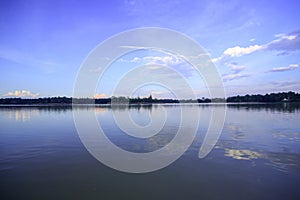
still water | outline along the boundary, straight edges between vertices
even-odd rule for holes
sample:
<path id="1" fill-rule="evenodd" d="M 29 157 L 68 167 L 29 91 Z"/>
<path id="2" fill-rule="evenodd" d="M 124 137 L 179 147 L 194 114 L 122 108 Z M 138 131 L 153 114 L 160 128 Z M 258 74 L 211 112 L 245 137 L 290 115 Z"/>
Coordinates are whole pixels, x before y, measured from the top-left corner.
<path id="1" fill-rule="evenodd" d="M 194 141 L 190 147 L 180 158 L 170 165 L 160 170 L 143 174 L 131 174 L 117 171 L 106 166 L 95 159 L 85 148 L 76 130 L 71 107 L 49 107 L 45 106 L 39 107 L 29 106 L 25 107 L 7 106 L 0 106 L 0 199 L 121 199 L 300 199 L 300 105 L 294 104 L 243 104 L 239 105 L 229 104 L 227 108 L 225 121 L 223 130 L 216 144 L 210 153 L 205 157 L 200 159 L 198 155 L 207 130 L 212 108 L 220 105 L 173 105 L 133 106 L 129 108 L 101 106 L 97 107 L 85 106 L 73 108 L 84 116 L 88 113 L 93 112 L 106 135 L 114 144 L 125 150 L 139 153 L 150 152 L 161 148 L 172 140 L 178 128 L 180 119 L 180 109 L 185 109 L 192 114 L 196 106 L 200 109 L 200 121 Z M 146 126 L 154 119 L 166 118 L 163 129 L 157 134 L 147 139 L 139 139 L 126 135 L 118 126 L 113 115 L 121 115 L 128 112 L 133 122 L 141 126 Z"/>

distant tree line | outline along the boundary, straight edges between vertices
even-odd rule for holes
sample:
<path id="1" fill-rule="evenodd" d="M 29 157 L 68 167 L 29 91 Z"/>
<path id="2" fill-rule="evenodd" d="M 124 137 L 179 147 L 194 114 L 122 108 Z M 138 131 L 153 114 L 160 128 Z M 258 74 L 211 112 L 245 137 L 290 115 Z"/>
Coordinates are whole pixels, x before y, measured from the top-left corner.
<path id="1" fill-rule="evenodd" d="M 251 95 L 237 96 L 229 97 L 227 98 L 227 102 L 300 102 L 300 95 L 299 93 L 291 92 L 292 91 L 288 92 L 274 93 L 262 95 L 260 94 Z"/>
<path id="2" fill-rule="evenodd" d="M 219 99 L 214 99 L 204 98 L 194 100 L 192 99 L 179 100 L 177 99 L 158 99 L 154 98 L 150 95 L 149 97 L 141 98 L 139 97 L 135 98 L 123 97 L 101 98 L 102 99 L 85 98 L 58 97 L 38 98 L 33 99 L 11 98 L 4 98 L 0 99 L 0 104 L 18 104 L 22 105 L 31 104 L 46 104 L 44 105 L 50 104 L 54 104 L 68 105 L 73 103 L 76 104 L 109 104 L 113 103 L 118 104 L 122 104 L 126 103 L 131 104 L 154 104 L 163 103 L 161 104 L 168 103 L 201 103 L 220 102 L 224 102 L 226 100 Z M 226 102 L 300 102 L 300 94 L 293 92 L 283 92 L 281 93 L 274 93 L 262 95 L 260 94 L 228 97 Z"/>
<path id="3" fill-rule="evenodd" d="M 72 102 L 72 98 L 64 97 L 49 97 L 47 98 L 37 98 L 31 99 L 13 98 L 4 98 L 0 99 L 0 104 L 71 104 Z"/>

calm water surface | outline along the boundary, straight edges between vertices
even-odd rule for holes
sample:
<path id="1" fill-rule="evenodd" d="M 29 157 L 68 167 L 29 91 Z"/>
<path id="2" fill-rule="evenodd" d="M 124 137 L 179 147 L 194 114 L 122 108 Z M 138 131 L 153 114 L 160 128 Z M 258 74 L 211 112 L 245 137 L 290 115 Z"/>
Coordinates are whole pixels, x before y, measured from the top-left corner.
<path id="1" fill-rule="evenodd" d="M 0 107 L 0 199 L 171 199 L 300 199 L 300 106 L 295 104 L 280 104 L 252 105 L 244 104 L 242 105 L 227 105 L 226 119 L 222 133 L 214 149 L 203 160 L 198 157 L 199 149 L 203 141 L 211 115 L 211 108 L 219 105 L 186 105 L 182 107 L 192 113 L 195 106 L 200 106 L 201 120 L 194 142 L 181 158 L 166 168 L 146 174 L 130 174 L 117 171 L 102 164 L 89 154 L 80 140 L 75 127 L 71 107 Z M 151 106 L 134 106 L 130 108 L 90 107 L 81 106 L 75 109 L 84 115 L 89 112 L 95 112 L 99 123 L 111 141 L 125 150 L 136 152 L 150 152 L 162 147 L 172 140 L 177 129 L 180 118 L 180 106 L 161 105 Z M 135 139 L 123 133 L 114 121 L 113 113 L 117 115 L 125 112 L 129 112 L 133 121 L 141 126 L 146 126 L 151 118 L 162 118 L 160 109 L 164 109 L 168 115 L 165 125 L 160 133 L 148 139 Z"/>

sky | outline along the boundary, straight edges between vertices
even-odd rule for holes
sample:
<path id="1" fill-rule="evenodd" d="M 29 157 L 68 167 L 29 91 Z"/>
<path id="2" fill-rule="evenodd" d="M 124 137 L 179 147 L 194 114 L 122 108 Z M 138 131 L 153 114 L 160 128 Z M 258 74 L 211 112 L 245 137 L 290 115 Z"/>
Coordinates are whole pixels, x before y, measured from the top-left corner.
<path id="1" fill-rule="evenodd" d="M 61 96 L 72 96 L 75 81 L 81 65 L 93 49 L 98 45 L 114 35 L 134 28 L 151 27 L 159 27 L 175 30 L 193 39 L 206 51 L 215 65 L 223 81 L 226 95 L 262 94 L 276 92 L 292 91 L 300 92 L 300 2 L 296 0 L 260 0 L 238 1 L 206 0 L 192 1 L 169 0 L 161 1 L 156 0 L 140 1 L 130 0 L 100 1 L 59 1 L 53 0 L 33 1 L 29 0 L 19 1 L 0 1 L 0 97 L 14 97 L 31 98 Z M 201 77 L 196 75 L 189 64 L 177 57 L 166 53 L 147 50 L 142 50 L 125 55 L 112 64 L 100 81 L 94 96 L 98 98 L 109 97 L 113 95 L 113 90 L 122 77 L 137 66 L 144 65 L 160 64 L 173 68 L 183 75 L 194 90 L 199 98 L 209 95 Z M 150 85 L 141 87 L 129 94 L 135 96 L 146 96 L 150 93 L 156 98 L 167 98 L 172 97 L 172 91 L 157 85 Z M 177 77 L 170 75 L 170 71 L 151 67 L 156 70 L 153 75 L 170 82 L 176 82 Z M 123 89 L 126 90 L 126 84 Z"/>

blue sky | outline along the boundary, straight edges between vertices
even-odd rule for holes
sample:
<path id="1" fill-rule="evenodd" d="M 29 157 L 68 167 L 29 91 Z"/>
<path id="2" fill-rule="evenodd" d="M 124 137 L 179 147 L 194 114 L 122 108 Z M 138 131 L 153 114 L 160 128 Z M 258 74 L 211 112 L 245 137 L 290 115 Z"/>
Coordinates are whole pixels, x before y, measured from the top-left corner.
<path id="1" fill-rule="evenodd" d="M 53 0 L 33 1 L 0 1 L 0 8 L 0 97 L 30 97 L 71 96 L 75 79 L 81 64 L 92 49 L 105 40 L 113 35 L 133 28 L 150 27 L 159 27 L 172 29 L 180 32 L 194 39 L 207 51 L 217 67 L 224 82 L 225 90 L 227 95 L 263 93 L 290 91 L 300 92 L 300 19 L 300 4 L 298 0 L 266 1 L 218 1 L 214 0 L 200 1 L 136 1 L 132 0 L 114 1 L 57 1 Z M 128 55 L 113 64 L 96 91 L 99 97 L 110 96 L 117 79 L 122 76 L 122 70 L 132 67 L 150 62 L 159 62 L 179 68 L 182 73 L 186 75 L 199 97 L 208 96 L 205 87 L 190 71 L 189 67 L 183 68 L 177 58 L 164 54 L 152 52 L 137 52 L 136 54 Z M 151 91 L 156 98 L 163 98 L 171 96 L 163 89 L 155 86 L 148 88 L 146 87 L 135 93 L 141 96 L 146 95 Z"/>

